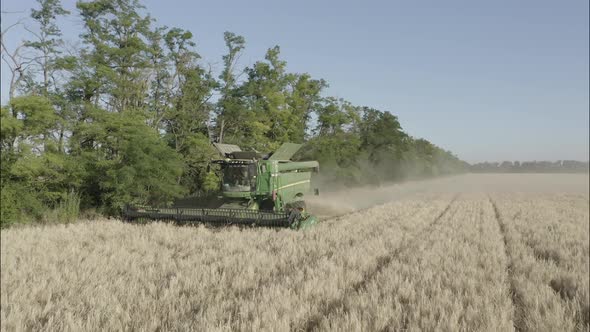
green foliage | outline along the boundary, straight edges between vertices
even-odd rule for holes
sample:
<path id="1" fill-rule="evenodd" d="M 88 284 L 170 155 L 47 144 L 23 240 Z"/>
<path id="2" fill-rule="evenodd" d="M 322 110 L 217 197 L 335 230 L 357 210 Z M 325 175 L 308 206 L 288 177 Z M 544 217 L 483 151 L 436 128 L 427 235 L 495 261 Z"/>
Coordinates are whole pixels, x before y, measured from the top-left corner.
<path id="1" fill-rule="evenodd" d="M 220 180 L 220 179 L 215 172 L 208 172 L 206 173 L 205 173 L 200 187 L 203 192 L 208 193 L 218 191 Z"/>
<path id="2" fill-rule="evenodd" d="M 80 196 L 73 191 L 69 191 L 65 196 L 54 209 L 47 211 L 43 217 L 43 222 L 54 223 L 70 223 L 75 222 L 78 218 L 80 214 Z"/>
<path id="3" fill-rule="evenodd" d="M 4 143 L 12 143 L 11 141 L 15 139 L 20 133 L 24 124 L 19 120 L 10 109 L 8 106 L 2 106 L 0 113 L 0 140 Z M 3 149 L 8 149 L 12 146 L 4 146 L 2 151 L 6 151 Z"/>
<path id="4" fill-rule="evenodd" d="M 106 112 L 102 110 L 95 110 L 88 114 L 90 121 L 78 124 L 72 143 L 78 147 L 73 152 L 81 161 L 86 171 L 80 188 L 85 197 L 84 206 L 102 206 L 113 214 L 127 204 L 144 204 L 167 203 L 183 194 L 185 190 L 176 182 L 182 173 L 182 162 L 179 155 L 162 140 L 156 130 L 146 125 L 138 115 Z"/>
<path id="5" fill-rule="evenodd" d="M 220 97 L 216 109 L 216 129 L 217 133 L 216 138 L 218 142 L 224 142 L 224 138 L 228 136 L 230 141 L 239 139 L 241 131 L 241 121 L 243 117 L 243 111 L 244 107 L 242 98 L 243 96 L 243 90 L 236 87 L 236 77 L 234 72 L 240 53 L 245 48 L 245 41 L 244 37 L 236 35 L 227 31 L 223 34 L 228 53 L 223 56 L 224 68 L 220 76 Z"/>
<path id="6" fill-rule="evenodd" d="M 52 152 L 47 152 L 37 156 L 33 151 L 22 150 L 20 157 L 12 166 L 7 175 L 15 181 L 24 183 L 37 193 L 37 197 L 45 204 L 51 207 L 56 206 L 66 195 L 68 189 L 80 186 L 78 175 L 81 171 L 74 157 Z"/>
<path id="7" fill-rule="evenodd" d="M 212 195 L 219 189 L 220 179 L 211 159 L 218 157 L 210 142 L 237 144 L 247 151 L 271 152 L 285 142 L 305 143 L 296 158 L 319 160 L 324 181 L 350 186 L 448 174 L 466 170 L 465 164 L 450 153 L 423 139 L 414 139 L 404 132 L 396 116 L 391 113 L 354 105 L 346 100 L 323 95 L 328 83 L 305 73 L 290 73 L 277 45 L 268 49 L 263 59 L 246 68 L 240 67 L 239 58 L 246 46 L 245 37 L 229 32 L 223 33 L 227 52 L 222 58 L 223 66 L 217 74 L 201 62 L 192 32 L 176 28 L 158 27 L 138 0 L 106 0 L 78 1 L 77 6 L 81 23 L 81 50 L 76 54 L 65 53 L 58 22 L 68 14 L 57 0 L 37 0 L 38 6 L 30 12 L 36 29 L 24 46 L 37 59 L 23 71 L 14 96 L 2 107 L 0 115 L 1 182 L 2 196 L 1 226 L 30 221 L 71 222 L 79 216 L 99 213 L 116 214 L 127 204 L 164 205 L 183 195 Z"/>
<path id="8" fill-rule="evenodd" d="M 13 188 L 7 184 L 3 184 L 1 188 L 0 205 L 0 228 L 6 227 L 18 221 L 21 217 L 20 212 L 18 208 L 18 199 L 15 192 Z"/>
<path id="9" fill-rule="evenodd" d="M 358 164 L 361 141 L 358 135 L 354 133 L 339 132 L 334 134 L 315 137 L 307 142 L 301 153 L 297 155 L 297 159 L 318 160 L 320 164 L 322 174 L 325 182 L 332 183 L 338 182 L 347 185 L 357 185 L 363 182 L 362 171 Z"/>
<path id="10" fill-rule="evenodd" d="M 39 7 L 38 9 L 31 9 L 31 17 L 38 26 L 38 32 L 34 34 L 34 39 L 26 42 L 25 45 L 31 49 L 37 56 L 34 63 L 41 74 L 41 82 L 38 83 L 33 81 L 29 82 L 30 84 L 29 89 L 41 93 L 45 96 L 49 96 L 56 91 L 56 77 L 55 73 L 62 69 L 71 57 L 62 57 L 60 47 L 64 43 L 60 38 L 62 34 L 57 24 L 58 17 L 67 15 L 70 13 L 62 7 L 59 0 L 37 0 Z"/>
<path id="11" fill-rule="evenodd" d="M 40 220 L 47 209 L 47 208 L 37 196 L 35 191 L 21 183 L 13 183 L 2 180 L 1 190 L 0 227 L 3 228 L 14 224 L 23 223 Z"/>
<path id="12" fill-rule="evenodd" d="M 443 150 L 423 139 L 413 139 L 405 133 L 396 117 L 390 113 L 364 107 L 356 107 L 345 101 L 327 97 L 317 111 L 316 136 L 306 142 L 305 152 L 297 157 L 319 160 L 322 167 L 322 180 L 331 185 L 337 184 L 354 185 L 375 184 L 412 178 L 420 178 L 457 173 L 466 171 L 465 164 L 449 152 Z"/>
<path id="13" fill-rule="evenodd" d="M 149 55 L 153 51 L 148 41 L 150 36 L 152 18 L 142 13 L 143 7 L 138 0 L 97 0 L 86 2 L 77 1 L 77 6 L 84 25 L 84 30 L 81 35 L 83 42 L 89 47 L 82 52 L 84 65 L 90 69 L 91 78 L 98 86 L 92 92 L 95 98 L 104 98 L 108 100 L 108 109 L 117 112 L 144 112 L 145 100 L 148 86 L 145 80 L 145 71 L 150 69 L 151 65 Z"/>
<path id="14" fill-rule="evenodd" d="M 22 128 L 26 130 L 20 134 L 25 136 L 31 138 L 40 135 L 46 135 L 50 129 L 54 128 L 58 120 L 50 100 L 45 97 L 32 95 L 26 96 L 16 97 L 11 100 L 10 104 L 14 117 L 22 121 Z"/>
<path id="15" fill-rule="evenodd" d="M 407 134 L 403 132 L 400 124 L 395 116 L 388 112 L 383 112 L 373 109 L 365 108 L 363 113 L 363 119 L 360 132 L 362 143 L 361 148 L 369 153 L 371 161 L 378 163 L 386 156 L 392 156 L 400 159 L 401 155 L 407 148 L 406 144 Z"/>
<path id="16" fill-rule="evenodd" d="M 221 76 L 222 80 L 221 95 L 217 108 L 217 141 L 234 144 L 260 151 L 272 151 L 285 142 L 292 142 L 301 143 L 305 141 L 307 127 L 314 111 L 318 108 L 321 100 L 320 93 L 328 85 L 322 80 L 314 80 L 307 74 L 295 74 L 286 72 L 286 62 L 280 58 L 280 50 L 278 46 L 268 49 L 264 61 L 258 61 L 251 67 L 245 69 L 247 78 L 240 86 L 236 83 L 232 71 L 235 59 L 243 48 L 244 42 L 243 38 L 230 34 L 226 34 L 226 44 L 228 48 L 228 54 L 224 56 L 225 67 Z"/>
<path id="17" fill-rule="evenodd" d="M 190 194 L 195 194 L 203 192 L 209 192 L 219 187 L 219 181 L 215 174 L 206 170 L 210 164 L 210 160 L 219 156 L 211 144 L 208 138 L 203 134 L 198 133 L 189 136 L 186 143 L 178 151 L 182 157 L 183 163 L 183 171 L 180 182 L 183 187 L 187 189 Z"/>
<path id="18" fill-rule="evenodd" d="M 47 97 L 35 95 L 23 95 L 12 99 L 8 105 L 2 109 L 2 134 L 0 138 L 2 153 L 2 196 L 3 208 L 2 217 L 3 223 L 12 223 L 30 220 L 41 220 L 46 210 L 57 207 L 67 195 L 68 190 L 77 186 L 79 179 L 76 174 L 79 170 L 73 157 L 59 152 L 56 146 L 55 138 L 53 134 L 58 126 L 60 118 L 56 113 L 51 102 Z"/>
<path id="19" fill-rule="evenodd" d="M 327 88 L 327 83 L 323 80 L 312 79 L 309 74 L 297 74 L 290 75 L 289 86 L 287 94 L 287 104 L 292 113 L 292 123 L 289 130 L 289 137 L 294 142 L 304 142 L 308 125 L 314 112 L 318 112 L 322 105 L 321 104 L 322 99 L 321 94 L 324 89 Z"/>

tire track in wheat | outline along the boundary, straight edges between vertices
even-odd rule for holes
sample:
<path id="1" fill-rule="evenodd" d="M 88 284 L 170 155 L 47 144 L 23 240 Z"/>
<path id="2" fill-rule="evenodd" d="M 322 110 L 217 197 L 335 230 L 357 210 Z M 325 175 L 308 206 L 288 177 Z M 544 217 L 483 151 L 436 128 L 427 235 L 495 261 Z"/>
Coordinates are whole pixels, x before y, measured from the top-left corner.
<path id="1" fill-rule="evenodd" d="M 319 329 L 322 319 L 337 311 L 337 309 L 343 306 L 347 298 L 365 289 L 369 283 L 373 280 L 388 266 L 398 257 L 403 253 L 413 249 L 420 243 L 422 238 L 434 227 L 435 227 L 448 212 L 453 204 L 457 199 L 459 195 L 457 193 L 451 200 L 443 210 L 426 226 L 420 230 L 405 243 L 398 246 L 386 255 L 381 256 L 377 258 L 377 262 L 373 268 L 365 272 L 362 279 L 344 290 L 341 296 L 328 302 L 324 302 L 317 311 L 317 313 L 308 318 L 301 326 L 294 329 L 298 331 L 313 331 Z"/>
<path id="2" fill-rule="evenodd" d="M 409 326 L 410 322 L 408 316 L 409 315 L 404 315 L 401 327 L 397 329 L 393 327 L 393 323 L 394 319 L 391 317 L 380 331 L 381 332 L 409 331 Z M 480 204 L 478 217 L 478 228 L 480 239 L 484 236 L 483 224 L 484 220 L 484 210 L 482 204 Z M 408 303 L 402 303 L 403 310 L 409 311 L 412 310 Z"/>
<path id="3" fill-rule="evenodd" d="M 256 283 L 249 287 L 235 292 L 234 303 L 240 303 L 240 299 L 250 299 L 255 296 L 256 292 L 272 284 L 277 280 L 281 280 L 291 273 L 293 266 L 300 266 L 303 260 L 307 260 L 305 263 L 306 266 L 316 266 L 325 257 L 329 258 L 338 253 L 342 252 L 346 247 L 350 246 L 349 241 L 341 241 L 335 246 L 330 247 L 326 252 L 310 257 L 306 255 L 299 256 L 293 263 L 287 266 L 279 266 L 277 270 L 260 278 Z M 391 222 L 403 217 L 410 218 L 424 210 L 428 207 L 428 204 L 420 204 L 418 208 L 410 214 L 403 216 L 395 216 L 387 222 L 379 221 L 368 222 L 360 233 L 350 233 L 351 238 L 361 238 L 363 243 L 371 241 L 383 234 L 384 229 L 391 226 Z M 240 308 L 234 306 L 230 311 L 229 317 L 236 317 Z M 361 214 L 366 210 L 374 209 L 376 205 L 368 208 L 355 211 L 351 214 Z M 333 221 L 343 217 L 340 216 L 332 220 Z"/>
<path id="4" fill-rule="evenodd" d="M 514 261 L 507 235 L 508 233 L 506 225 L 494 200 L 488 194 L 488 199 L 493 208 L 496 221 L 499 227 L 504 244 L 505 255 L 507 260 L 506 272 L 508 281 L 509 282 L 511 298 L 513 310 L 513 324 L 515 331 L 521 331 L 522 321 L 524 317 L 524 312 L 521 306 L 522 300 L 519 296 L 520 293 L 518 291 L 513 273 L 514 269 Z"/>

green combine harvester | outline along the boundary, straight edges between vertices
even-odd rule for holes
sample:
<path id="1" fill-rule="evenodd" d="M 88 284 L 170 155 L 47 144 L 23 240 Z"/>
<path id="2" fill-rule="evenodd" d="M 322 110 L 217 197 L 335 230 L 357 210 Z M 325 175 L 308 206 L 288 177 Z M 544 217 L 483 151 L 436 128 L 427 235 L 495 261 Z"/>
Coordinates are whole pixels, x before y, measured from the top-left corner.
<path id="1" fill-rule="evenodd" d="M 127 207 L 123 212 L 124 218 L 131 221 L 168 220 L 183 224 L 205 223 L 215 225 L 243 225 L 277 227 L 288 227 L 294 229 L 304 229 L 318 222 L 316 217 L 307 213 L 304 197 L 312 192 L 311 181 L 312 173 L 319 171 L 319 163 L 315 161 L 294 162 L 289 159 L 300 149 L 301 144 L 285 143 L 274 152 L 266 156 L 253 151 L 242 151 L 237 145 L 214 143 L 215 148 L 219 151 L 221 158 L 211 161 L 220 166 L 222 178 L 219 198 L 215 208 L 197 208 L 178 203 L 171 207 L 160 208 L 138 207 Z M 315 195 L 319 194 L 318 190 L 314 189 Z"/>

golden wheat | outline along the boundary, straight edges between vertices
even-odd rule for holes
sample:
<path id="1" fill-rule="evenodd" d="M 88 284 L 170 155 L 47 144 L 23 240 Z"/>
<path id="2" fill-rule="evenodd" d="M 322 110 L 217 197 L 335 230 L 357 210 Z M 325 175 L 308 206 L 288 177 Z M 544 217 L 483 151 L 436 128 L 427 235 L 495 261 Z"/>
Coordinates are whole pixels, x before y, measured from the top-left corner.
<path id="1" fill-rule="evenodd" d="M 367 206 L 372 194 L 377 202 L 383 203 L 387 195 L 397 200 L 323 221 L 308 231 L 236 228 L 179 227 L 167 224 L 133 225 L 114 220 L 82 221 L 75 224 L 3 230 L 1 236 L 1 331 L 39 330 L 43 331 L 118 330 L 276 331 L 299 330 L 489 330 L 589 330 L 588 303 L 589 245 L 587 176 L 563 176 L 561 182 L 552 176 L 469 175 L 390 187 L 350 190 L 347 194 L 335 193 L 325 202 L 314 200 L 312 207 L 329 206 L 339 213 Z M 340 195 L 347 206 L 338 206 L 333 198 Z"/>
<path id="2" fill-rule="evenodd" d="M 528 196 L 520 194 L 509 197 L 494 197 L 493 200 L 497 207 L 499 221 L 504 224 L 507 246 L 511 259 L 512 289 L 515 306 L 515 325 L 524 330 L 536 331 L 541 330 L 564 330 L 568 331 L 588 329 L 590 323 L 589 288 L 590 264 L 588 196 L 565 194 Z"/>

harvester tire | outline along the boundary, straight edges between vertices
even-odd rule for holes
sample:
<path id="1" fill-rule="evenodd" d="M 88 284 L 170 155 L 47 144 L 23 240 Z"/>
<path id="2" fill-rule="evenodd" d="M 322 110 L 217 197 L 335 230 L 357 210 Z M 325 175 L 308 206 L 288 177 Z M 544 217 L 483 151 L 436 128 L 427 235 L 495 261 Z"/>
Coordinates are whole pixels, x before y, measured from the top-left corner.
<path id="1" fill-rule="evenodd" d="M 304 210 L 306 209 L 306 205 L 305 201 L 295 201 L 288 204 L 288 207 L 292 209 Z"/>
<path id="2" fill-rule="evenodd" d="M 288 222 L 291 227 L 294 224 L 299 222 L 301 218 L 301 213 L 298 209 L 294 208 L 290 211 L 288 218 Z"/>
<path id="3" fill-rule="evenodd" d="M 304 213 L 306 206 L 305 201 L 295 201 L 286 205 L 287 212 L 288 210 L 289 212 L 288 221 L 289 225 L 293 228 L 293 227 L 298 228 L 298 224 L 303 219 L 302 214 Z"/>

